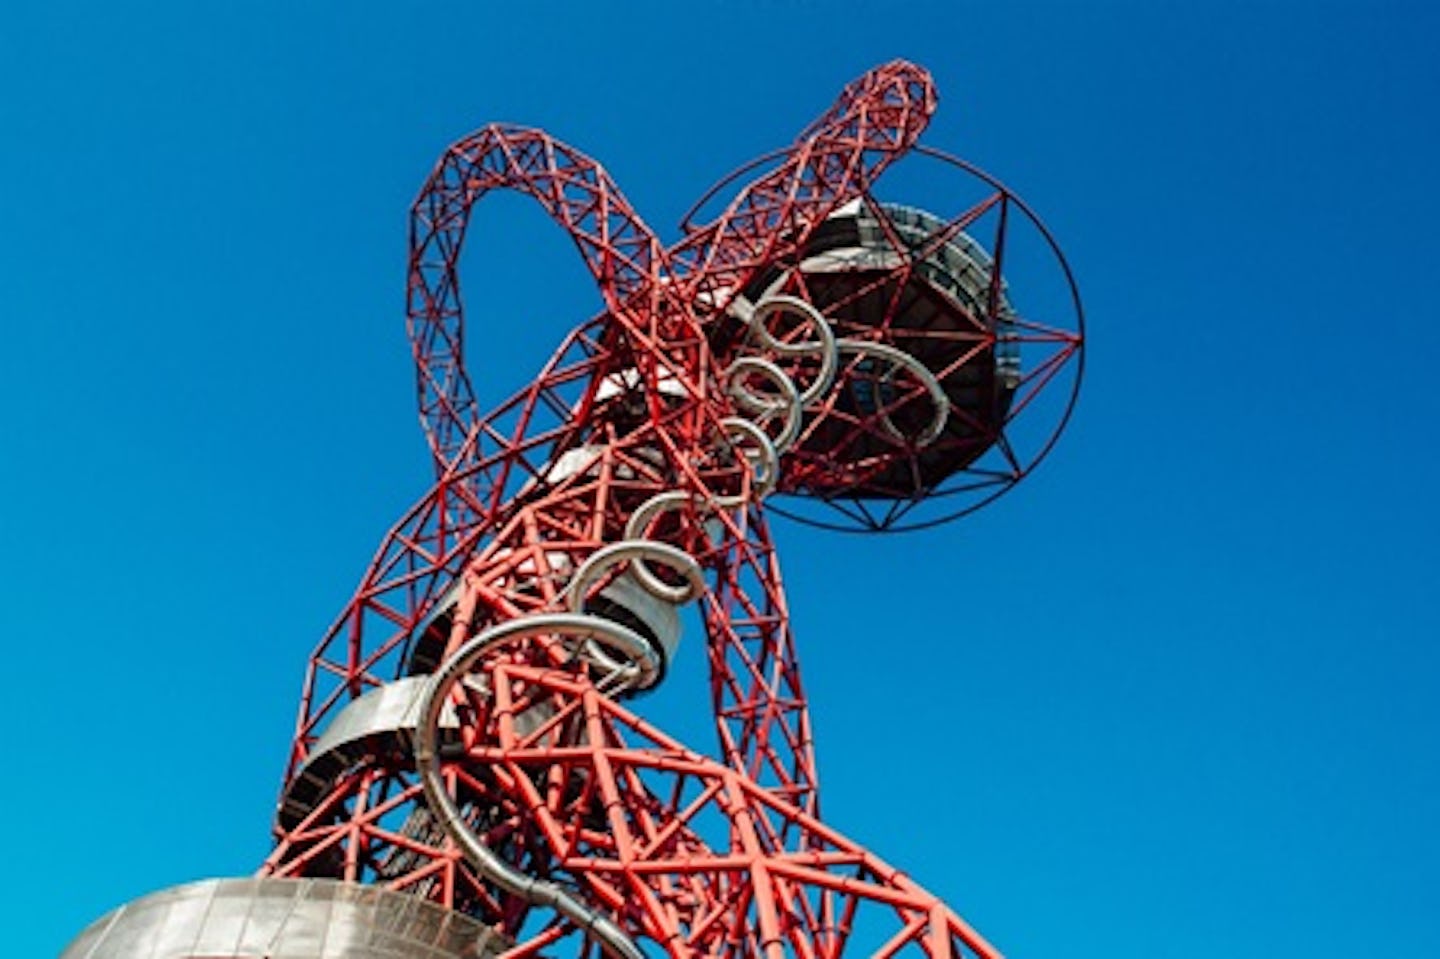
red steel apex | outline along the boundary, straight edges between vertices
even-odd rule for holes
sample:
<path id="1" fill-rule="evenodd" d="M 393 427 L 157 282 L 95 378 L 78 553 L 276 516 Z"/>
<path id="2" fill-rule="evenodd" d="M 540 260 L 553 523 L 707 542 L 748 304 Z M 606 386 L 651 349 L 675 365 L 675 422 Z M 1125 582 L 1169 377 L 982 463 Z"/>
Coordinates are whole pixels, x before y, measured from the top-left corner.
<path id="1" fill-rule="evenodd" d="M 820 819 L 815 749 L 769 513 L 843 530 L 880 531 L 927 525 L 973 510 L 1016 484 L 1049 452 L 1070 414 L 1080 379 L 1083 318 L 1068 268 L 1046 229 L 1017 196 L 969 163 L 918 143 L 938 103 L 927 71 L 899 60 L 861 75 L 790 144 L 746 165 L 711 190 L 682 222 L 680 240 L 664 246 L 597 162 L 539 129 L 490 124 L 445 150 L 411 210 L 406 314 L 434 483 L 385 536 L 356 591 L 310 658 L 274 822 L 275 848 L 254 877 L 200 881 L 147 895 L 94 922 L 65 951 L 62 959 L 366 959 L 552 956 L 998 956 L 998 952 L 939 898 Z M 601 314 L 573 328 L 535 379 L 489 414 L 481 414 L 464 362 L 465 318 L 458 275 L 462 245 L 476 201 L 498 188 L 529 196 L 570 236 L 604 300 Z M 678 742 L 636 712 L 681 650 L 682 607 L 696 603 L 719 747 L 712 756 Z M 879 198 L 885 175 L 914 188 L 941 183 L 948 215 Z M 1059 278 L 1051 301 L 1011 280 L 1037 269 Z"/>

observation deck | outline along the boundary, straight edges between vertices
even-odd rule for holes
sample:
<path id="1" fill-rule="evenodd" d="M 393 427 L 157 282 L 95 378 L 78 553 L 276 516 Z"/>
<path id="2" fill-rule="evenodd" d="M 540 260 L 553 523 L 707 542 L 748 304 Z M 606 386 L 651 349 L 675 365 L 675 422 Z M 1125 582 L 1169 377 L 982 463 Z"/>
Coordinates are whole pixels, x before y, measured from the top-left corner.
<path id="1" fill-rule="evenodd" d="M 784 493 L 908 500 L 923 495 L 979 458 L 999 436 L 1021 377 L 1018 345 L 1010 338 L 1012 309 L 1003 284 L 995 282 L 993 258 L 977 241 L 926 211 L 890 204 L 869 204 L 856 199 L 817 226 L 794 266 L 768 270 L 745 291 L 752 301 L 783 291 L 801 295 L 828 318 L 838 338 L 853 345 L 841 359 L 841 373 L 831 402 L 808 421 L 781 486 Z M 936 402 L 905 367 L 856 348 L 866 343 L 879 343 L 902 351 L 932 375 L 948 402 L 948 411 L 936 411 Z M 924 436 L 938 414 L 945 420 L 932 440 Z"/>

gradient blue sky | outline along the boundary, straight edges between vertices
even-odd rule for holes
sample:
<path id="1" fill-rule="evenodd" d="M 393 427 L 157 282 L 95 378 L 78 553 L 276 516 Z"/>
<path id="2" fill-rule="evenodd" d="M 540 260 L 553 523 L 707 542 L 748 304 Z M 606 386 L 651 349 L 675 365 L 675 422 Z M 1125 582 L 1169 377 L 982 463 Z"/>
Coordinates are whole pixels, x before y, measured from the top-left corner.
<path id="1" fill-rule="evenodd" d="M 993 169 L 1042 211 L 1072 257 L 1092 320 L 1088 380 L 1077 418 L 1054 457 L 1016 493 L 963 523 L 909 536 L 861 539 L 784 526 L 779 532 L 819 738 L 826 818 L 936 890 L 1012 957 L 1440 956 L 1440 622 L 1435 293 L 1440 154 L 1440 8 L 1428 3 L 775 3 L 720 4 L 6 4 L 0 22 L 0 623 L 11 667 L 0 709 L 11 745 L 0 818 L 11 830 L 3 888 L 13 955 L 52 955 L 87 922 L 125 899 L 183 880 L 251 872 L 260 861 L 306 653 L 350 591 L 382 532 L 427 478 L 401 318 L 406 206 L 443 145 L 492 118 L 542 125 L 604 161 L 644 215 L 665 232 L 706 184 L 741 161 L 787 141 L 852 75 L 900 55 L 934 70 L 943 105 L 927 139 Z M 595 297 L 562 240 L 522 204 L 502 198 L 481 214 L 466 289 L 493 304 L 469 360 L 488 397 L 519 384 Z M 645 710 L 708 750 L 698 655 Z"/>

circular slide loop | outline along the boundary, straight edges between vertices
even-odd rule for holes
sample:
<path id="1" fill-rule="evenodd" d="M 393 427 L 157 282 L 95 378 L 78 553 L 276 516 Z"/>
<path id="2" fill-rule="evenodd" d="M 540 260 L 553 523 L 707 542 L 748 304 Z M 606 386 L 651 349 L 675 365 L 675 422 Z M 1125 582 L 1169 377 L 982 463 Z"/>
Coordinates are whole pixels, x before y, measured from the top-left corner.
<path id="1" fill-rule="evenodd" d="M 701 503 L 701 498 L 677 489 L 659 493 L 649 498 L 632 512 L 625 529 L 625 537 L 629 540 L 648 540 L 647 533 L 649 525 L 660 514 L 680 509 L 688 502 Z M 643 559 L 634 561 L 643 564 Z"/>
<path id="2" fill-rule="evenodd" d="M 817 355 L 822 366 L 814 382 L 799 394 L 801 405 L 809 405 L 830 389 L 838 366 L 837 343 L 835 335 L 828 321 L 812 304 L 800 298 L 783 294 L 765 296 L 755 306 L 749 320 L 750 329 L 764 348 L 785 356 Z M 819 338 L 815 340 L 790 343 L 779 340 L 770 333 L 764 322 L 772 315 L 784 312 L 797 313 L 805 317 Z"/>
<path id="3" fill-rule="evenodd" d="M 567 607 L 576 613 L 582 609 L 589 585 L 607 570 L 621 563 L 630 562 L 637 579 L 656 598 L 678 605 L 688 602 L 704 592 L 705 586 L 703 575 L 698 564 L 690 554 L 670 544 L 644 539 L 634 539 L 608 544 L 598 549 L 585 560 L 567 585 L 564 596 Z M 639 575 L 639 567 L 635 561 L 657 560 L 684 576 L 684 582 L 677 585 L 667 584 L 650 574 L 649 581 Z"/>
<path id="4" fill-rule="evenodd" d="M 726 370 L 727 390 L 739 407 L 747 413 L 765 418 L 776 413 L 784 413 L 783 426 L 771 442 L 779 453 L 791 446 L 801 430 L 803 413 L 800 397 L 793 380 L 776 365 L 759 357 L 748 356 L 736 359 Z M 755 392 L 745 384 L 746 375 L 758 375 L 774 386 L 779 395 L 769 395 Z"/>
<path id="5" fill-rule="evenodd" d="M 564 598 L 567 607 L 574 613 L 582 614 L 589 585 L 614 566 L 627 562 L 631 563 L 631 573 L 644 589 L 660 600 L 678 605 L 688 602 L 704 592 L 705 585 L 702 571 L 694 558 L 684 551 L 669 544 L 643 539 L 629 539 L 600 547 L 585 560 L 567 585 Z M 646 662 L 620 661 L 610 656 L 601 644 L 591 639 L 584 644 L 583 653 L 603 669 L 621 677 L 626 684 L 641 689 L 649 688 L 659 680 L 660 665 L 655 651 L 647 645 L 649 652 Z M 662 580 L 647 565 L 646 560 L 658 561 L 681 574 L 685 581 L 675 586 Z"/>
<path id="6" fill-rule="evenodd" d="M 622 625 L 601 618 L 570 613 L 537 614 L 499 624 L 474 637 L 453 653 L 430 679 L 420 705 L 420 718 L 415 735 L 414 758 L 427 803 L 445 831 L 477 871 L 507 892 L 536 905 L 553 908 L 595 938 L 609 955 L 623 959 L 646 959 L 644 953 L 616 922 L 584 903 L 562 887 L 518 871 L 488 846 L 464 821 L 464 814 L 443 780 L 438 763 L 439 722 L 450 691 L 488 653 L 507 642 L 544 635 L 560 634 L 620 649 L 637 662 L 654 655 L 643 638 Z"/>
<path id="7" fill-rule="evenodd" d="M 944 428 L 948 419 L 950 408 L 949 400 L 937 379 L 921 362 L 908 353 L 890 345 L 878 342 L 846 339 L 841 339 L 837 341 L 837 350 L 842 353 L 879 357 L 890 362 L 893 367 L 884 374 L 881 382 L 888 382 L 893 376 L 895 367 L 902 366 L 919 381 L 930 396 L 935 411 L 927 427 L 911 440 L 899 431 L 883 408 L 879 416 L 880 421 L 891 435 L 902 442 L 911 441 L 918 448 L 923 448 L 935 440 Z"/>
<path id="8" fill-rule="evenodd" d="M 769 436 L 758 426 L 749 420 L 739 417 L 727 417 L 719 421 L 720 425 L 734 446 L 743 446 L 743 439 L 749 439 L 754 447 L 753 452 L 742 448 L 740 452 L 751 466 L 754 476 L 753 497 L 760 500 L 772 492 L 779 478 L 779 454 Z"/>

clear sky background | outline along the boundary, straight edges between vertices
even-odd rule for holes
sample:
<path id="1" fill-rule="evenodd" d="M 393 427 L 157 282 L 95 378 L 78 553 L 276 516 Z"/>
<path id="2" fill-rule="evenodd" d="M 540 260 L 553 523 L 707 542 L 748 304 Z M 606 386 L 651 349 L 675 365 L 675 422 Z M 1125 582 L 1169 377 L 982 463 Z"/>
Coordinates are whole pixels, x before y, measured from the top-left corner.
<path id="1" fill-rule="evenodd" d="M 1076 420 L 1051 460 L 1017 491 L 971 519 L 929 532 L 878 539 L 779 529 L 819 744 L 826 818 L 938 892 L 1012 957 L 1440 956 L 1440 513 L 1436 426 L 1440 17 L 1431 3 L 1077 3 L 383 4 L 7 4 L 0 14 L 0 628 L 6 652 L 3 893 L 11 955 L 53 956 L 84 924 L 126 899 L 195 877 L 249 874 L 261 861 L 306 655 L 348 595 L 382 534 L 428 479 L 402 319 L 406 208 L 442 147 L 490 119 L 541 125 L 600 159 L 664 237 L 703 187 L 740 162 L 787 141 L 857 73 L 899 55 L 927 65 L 940 84 L 941 110 L 926 139 L 992 169 L 1041 210 L 1073 259 L 1091 320 L 1088 377 Z M 476 316 L 469 363 L 488 398 L 519 386 L 596 297 L 562 238 L 523 203 L 503 197 L 479 210 L 465 281 Z M 692 633 L 685 661 L 645 713 L 709 751 L 703 680 Z"/>

